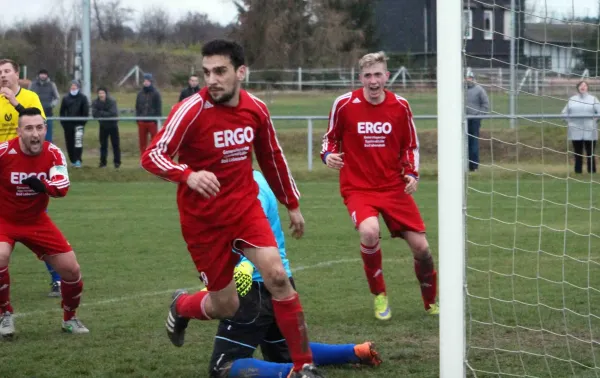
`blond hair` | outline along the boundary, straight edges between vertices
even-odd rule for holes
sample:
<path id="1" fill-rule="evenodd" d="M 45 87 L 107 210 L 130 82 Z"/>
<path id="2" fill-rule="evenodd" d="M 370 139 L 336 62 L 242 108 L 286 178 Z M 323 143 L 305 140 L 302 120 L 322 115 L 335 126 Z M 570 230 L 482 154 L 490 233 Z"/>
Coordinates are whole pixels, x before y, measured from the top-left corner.
<path id="1" fill-rule="evenodd" d="M 369 53 L 363 56 L 359 61 L 359 67 L 361 70 L 374 64 L 381 63 L 383 63 L 387 68 L 387 62 L 388 58 L 384 51 L 380 51 L 373 53 Z"/>

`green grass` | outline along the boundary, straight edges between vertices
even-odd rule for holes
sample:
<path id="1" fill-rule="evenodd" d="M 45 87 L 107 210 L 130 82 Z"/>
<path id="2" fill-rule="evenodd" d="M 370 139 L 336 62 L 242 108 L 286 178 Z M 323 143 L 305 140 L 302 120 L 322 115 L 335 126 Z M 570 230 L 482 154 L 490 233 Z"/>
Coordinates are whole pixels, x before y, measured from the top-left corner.
<path id="1" fill-rule="evenodd" d="M 571 176 L 564 131 L 550 123 L 521 122 L 515 131 L 496 121 L 486 121 L 482 134 L 482 162 L 487 165 L 468 179 L 467 217 L 468 291 L 467 321 L 468 363 L 478 376 L 593 377 L 597 372 L 583 366 L 594 366 L 600 359 L 597 330 L 600 323 L 600 261 L 598 183 L 594 176 Z M 0 342 L 0 377 L 123 377 L 205 376 L 217 323 L 192 322 L 185 347 L 177 349 L 168 342 L 163 325 L 171 290 L 181 287 L 198 288 L 200 283 L 181 237 L 175 203 L 175 185 L 158 181 L 139 168 L 136 125 L 124 122 L 120 125 L 124 163 L 121 170 L 97 169 L 98 147 L 95 121 L 86 128 L 84 168 L 71 171 L 72 187 L 67 198 L 51 201 L 50 213 L 75 248 L 84 274 L 85 290 L 80 315 L 92 334 L 76 338 L 61 333 L 58 300 L 46 298 L 48 279 L 42 264 L 25 247 L 17 246 L 11 264 L 13 302 L 20 316 L 15 321 L 20 336 L 13 343 Z M 339 196 L 336 174 L 319 163 L 317 156 L 325 123 L 315 123 L 313 172 L 307 172 L 305 122 L 276 122 L 280 140 L 303 195 L 301 206 L 307 222 L 307 236 L 299 241 L 288 238 L 288 249 L 293 268 L 303 268 L 294 274 L 307 316 L 311 340 L 336 343 L 376 341 L 386 362 L 378 369 L 326 368 L 327 377 L 438 377 L 438 319 L 425 316 L 407 246 L 383 233 L 384 268 L 394 315 L 390 322 L 377 322 L 372 314 L 372 300 L 362 271 L 356 233 Z M 428 237 L 437 263 L 437 136 L 434 124 L 418 122 L 423 176 L 416 198 L 428 228 Z M 269 105 L 273 115 L 325 115 L 337 93 L 273 95 Z M 558 112 L 563 108 L 558 100 L 522 99 L 518 112 Z M 435 97 L 430 94 L 409 94 L 415 114 L 435 113 Z M 494 110 L 506 113 L 509 105 L 506 96 L 493 95 Z M 55 142 L 63 147 L 60 126 L 55 126 Z M 121 108 L 133 95 L 117 94 Z M 164 99 L 176 98 L 174 94 L 164 94 Z"/>
<path id="2" fill-rule="evenodd" d="M 197 275 L 180 236 L 173 184 L 158 182 L 101 183 L 75 181 L 67 198 L 53 201 L 49 211 L 76 250 L 86 282 L 81 317 L 93 332 L 88 336 L 69 336 L 60 334 L 58 300 L 45 298 L 48 287 L 44 267 L 21 245 L 16 249 L 11 266 L 13 301 L 17 311 L 26 315 L 15 319 L 20 338 L 11 343 L 0 343 L 0 364 L 6 377 L 91 376 L 113 377 L 126 375 L 135 377 L 202 376 L 206 370 L 216 323 L 192 322 L 185 348 L 173 348 L 166 338 L 163 323 L 169 301 L 169 291 L 179 287 L 199 287 Z M 577 313 L 600 315 L 598 292 L 575 288 L 600 287 L 598 239 L 585 236 L 600 219 L 599 212 L 568 208 L 568 232 L 554 231 L 564 229 L 566 208 L 549 203 L 534 203 L 524 198 L 542 199 L 541 179 L 520 177 L 518 189 L 515 180 L 491 180 L 483 174 L 470 179 L 468 215 L 468 279 L 471 325 L 469 363 L 477 369 L 548 377 L 543 358 L 516 353 L 521 350 L 569 359 L 568 339 L 572 360 L 593 366 L 591 346 L 575 339 L 590 340 L 595 331 L 586 317 L 560 311 L 565 307 Z M 410 254 L 403 242 L 383 236 L 384 264 L 394 316 L 388 323 L 377 322 L 372 315 L 372 300 L 363 277 L 355 232 L 337 193 L 337 183 L 329 179 L 299 181 L 303 197 L 302 208 L 308 225 L 305 239 L 298 241 L 288 238 L 289 254 L 293 267 L 307 267 L 294 273 L 307 315 L 312 340 L 339 343 L 375 340 L 386 362 L 378 369 L 327 368 L 327 377 L 438 377 L 438 319 L 425 316 L 414 276 Z M 570 183 L 568 199 L 564 182 L 545 179 L 543 197 L 548 201 L 600 208 L 597 198 L 590 199 L 590 183 Z M 437 259 L 437 186 L 433 180 L 424 179 L 416 197 L 428 227 L 428 236 Z M 571 375 L 569 363 L 547 358 L 554 377 Z M 587 369 L 574 367 L 578 376 L 585 376 Z M 495 191 L 493 200 L 484 192 Z M 550 332 L 571 335 L 561 338 Z M 492 352 L 476 348 L 497 348 Z M 519 193 L 519 201 L 509 198 Z M 325 261 L 333 264 L 316 266 Z"/>

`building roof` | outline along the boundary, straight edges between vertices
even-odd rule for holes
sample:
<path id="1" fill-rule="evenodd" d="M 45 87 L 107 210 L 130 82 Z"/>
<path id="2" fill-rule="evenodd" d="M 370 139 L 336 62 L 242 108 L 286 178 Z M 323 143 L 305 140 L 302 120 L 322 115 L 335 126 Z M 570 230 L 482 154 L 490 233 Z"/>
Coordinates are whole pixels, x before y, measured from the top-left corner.
<path id="1" fill-rule="evenodd" d="M 526 23 L 523 32 L 523 38 L 539 42 L 543 42 L 561 44 L 580 44 L 586 39 L 592 37 L 596 38 L 600 37 L 600 30 L 597 26 L 589 24 L 577 23 L 554 24 L 548 23 Z"/>

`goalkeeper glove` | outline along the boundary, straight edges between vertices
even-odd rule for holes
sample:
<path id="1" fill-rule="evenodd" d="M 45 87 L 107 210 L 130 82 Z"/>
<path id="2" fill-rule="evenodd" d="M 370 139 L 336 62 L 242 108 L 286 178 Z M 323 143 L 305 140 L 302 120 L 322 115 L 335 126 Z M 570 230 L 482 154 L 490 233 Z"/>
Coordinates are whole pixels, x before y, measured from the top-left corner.
<path id="1" fill-rule="evenodd" d="M 244 261 L 236 266 L 234 270 L 234 280 L 236 284 L 237 291 L 240 296 L 243 297 L 248 294 L 252 286 L 252 277 L 254 268 L 250 262 Z"/>
<path id="2" fill-rule="evenodd" d="M 46 192 L 46 188 L 44 184 L 40 179 L 35 176 L 31 176 L 21 181 L 21 183 L 26 185 L 30 187 L 31 189 L 37 193 L 44 193 Z"/>

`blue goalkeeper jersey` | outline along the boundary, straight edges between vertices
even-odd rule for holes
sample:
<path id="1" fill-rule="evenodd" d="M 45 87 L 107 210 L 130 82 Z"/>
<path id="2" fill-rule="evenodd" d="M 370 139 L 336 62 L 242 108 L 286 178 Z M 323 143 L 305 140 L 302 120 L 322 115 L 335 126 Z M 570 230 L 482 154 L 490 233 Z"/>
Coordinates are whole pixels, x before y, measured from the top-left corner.
<path id="1" fill-rule="evenodd" d="M 278 205 L 276 197 L 261 172 L 257 171 L 253 171 L 253 176 L 259 187 L 259 193 L 258 198 L 260 201 L 271 228 L 274 234 L 283 264 L 289 278 L 292 276 L 289 261 L 286 256 L 285 243 L 285 239 L 278 210 Z M 253 275 L 253 281 L 263 282 L 263 278 L 257 269 L 255 267 Z M 250 261 L 244 257 L 243 257 L 240 262 Z"/>

